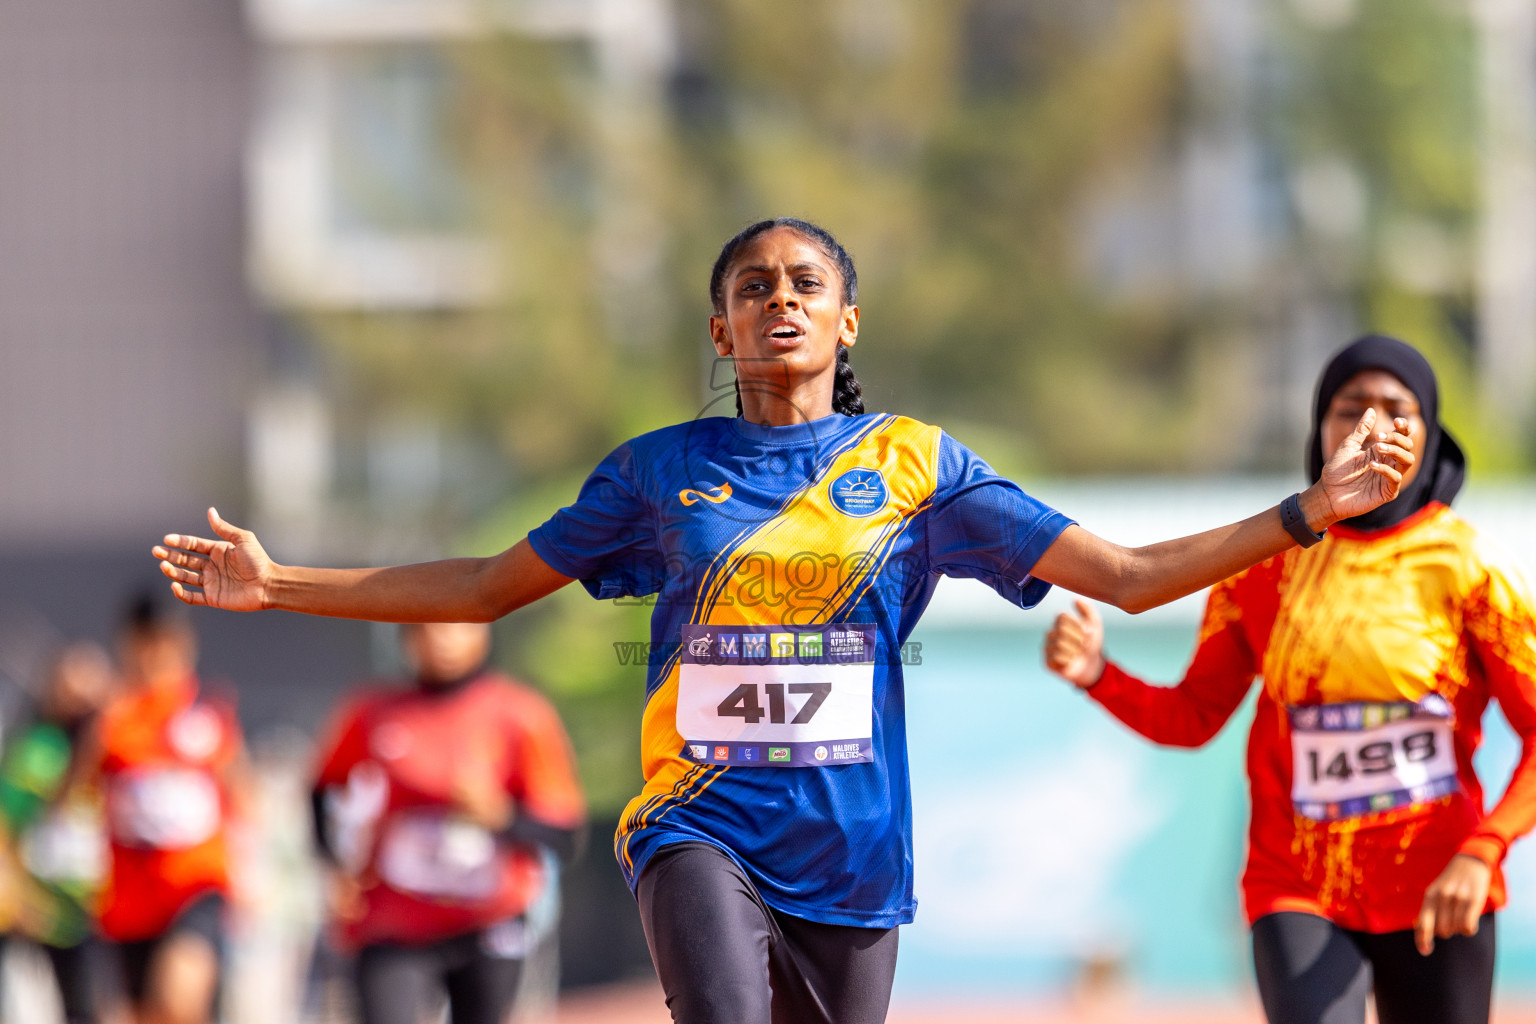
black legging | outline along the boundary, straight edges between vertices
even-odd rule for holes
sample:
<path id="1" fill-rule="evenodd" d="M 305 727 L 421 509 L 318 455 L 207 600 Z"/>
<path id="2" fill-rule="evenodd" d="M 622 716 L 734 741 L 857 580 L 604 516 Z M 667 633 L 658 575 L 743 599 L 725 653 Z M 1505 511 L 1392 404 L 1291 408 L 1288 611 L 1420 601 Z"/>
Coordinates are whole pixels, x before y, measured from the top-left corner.
<path id="1" fill-rule="evenodd" d="M 886 1019 L 896 961 L 898 930 L 820 924 L 768 908 L 741 867 L 720 849 L 704 843 L 686 842 L 666 847 L 653 856 L 640 877 L 637 894 L 645 933 L 674 1023 L 685 1024 L 879 1024 Z"/>
<path id="2" fill-rule="evenodd" d="M 98 1007 L 106 1002 L 101 991 L 100 978 L 103 956 L 102 942 L 94 937 L 88 937 L 79 944 L 67 947 L 43 946 L 50 961 L 59 992 L 65 1024 L 89 1024 L 98 1019 Z"/>
<path id="3" fill-rule="evenodd" d="M 356 961 L 356 977 L 363 1024 L 418 1024 L 445 991 L 448 998 L 450 1024 L 505 1024 L 516 998 L 523 964 L 523 950 L 508 948 L 498 941 L 507 932 L 520 934 L 525 925 L 519 918 L 485 930 L 423 945 L 379 944 L 362 947 Z"/>
<path id="4" fill-rule="evenodd" d="M 1412 930 L 1377 934 L 1348 930 L 1312 914 L 1285 912 L 1262 916 L 1253 926 L 1253 951 L 1258 988 L 1269 1024 L 1363 1024 L 1367 997 L 1374 991 L 1379 1024 L 1488 1024 L 1495 954 L 1495 920 L 1492 912 L 1481 917 L 1477 935 L 1437 939 L 1429 957 L 1418 954 Z"/>

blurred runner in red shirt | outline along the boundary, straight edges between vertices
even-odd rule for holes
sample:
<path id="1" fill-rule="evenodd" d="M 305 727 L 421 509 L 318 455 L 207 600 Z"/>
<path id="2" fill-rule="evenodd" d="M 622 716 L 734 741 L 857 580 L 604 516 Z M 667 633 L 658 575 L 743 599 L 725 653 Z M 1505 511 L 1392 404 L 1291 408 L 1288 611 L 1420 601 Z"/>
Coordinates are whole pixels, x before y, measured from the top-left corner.
<path id="1" fill-rule="evenodd" d="M 130 606 L 118 640 L 123 692 L 103 711 L 94 745 L 82 768 L 98 780 L 104 793 L 111 859 L 98 927 L 119 953 L 130 1018 L 140 1024 L 204 1024 L 211 1020 L 220 980 L 225 914 L 230 884 L 227 830 L 244 749 L 233 707 L 202 695 L 195 671 L 197 648 L 194 632 L 184 609 L 143 597 Z"/>
<path id="2" fill-rule="evenodd" d="M 417 1024 L 440 990 L 446 989 L 453 1024 L 503 1024 L 514 1001 L 527 948 L 524 915 L 546 884 L 542 847 L 568 858 L 575 846 L 585 813 L 565 730 L 545 698 L 486 667 L 492 633 L 486 624 L 404 625 L 401 638 L 418 677 L 413 687 L 368 688 L 341 709 L 321 750 L 313 803 L 321 849 L 333 865 L 332 907 L 340 943 L 358 950 L 358 987 L 364 1024 Z"/>

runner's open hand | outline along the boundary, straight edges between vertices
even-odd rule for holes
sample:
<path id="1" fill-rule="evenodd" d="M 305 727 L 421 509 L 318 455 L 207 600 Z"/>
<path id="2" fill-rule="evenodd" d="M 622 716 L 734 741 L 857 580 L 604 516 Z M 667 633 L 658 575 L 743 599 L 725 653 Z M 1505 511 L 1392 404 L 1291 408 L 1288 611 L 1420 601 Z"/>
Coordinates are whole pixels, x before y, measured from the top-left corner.
<path id="1" fill-rule="evenodd" d="M 1435 937 L 1448 938 L 1457 934 L 1476 935 L 1485 908 L 1493 870 L 1483 860 L 1468 854 L 1457 854 L 1428 888 L 1414 929 L 1416 945 L 1421 955 L 1428 956 L 1433 950 Z"/>
<path id="2" fill-rule="evenodd" d="M 1076 613 L 1070 611 L 1059 614 L 1044 642 L 1044 656 L 1047 667 L 1080 688 L 1087 689 L 1099 681 L 1105 669 L 1105 661 L 1102 654 L 1104 634 L 1102 621 L 1094 606 L 1082 599 L 1076 599 Z"/>
<path id="3" fill-rule="evenodd" d="M 272 563 L 252 531 L 238 528 L 222 519 L 214 508 L 208 508 L 208 518 L 212 529 L 222 539 L 212 540 L 194 536 L 174 534 L 166 535 L 163 544 L 152 549 L 163 573 L 172 580 L 173 594 L 186 603 L 239 611 L 259 610 L 266 606 L 266 589 L 272 573 Z"/>
<path id="4" fill-rule="evenodd" d="M 1376 421 L 1375 409 L 1367 409 L 1354 430 L 1340 445 L 1323 468 L 1320 481 L 1335 519 L 1346 519 L 1363 514 L 1396 497 L 1405 473 L 1414 464 L 1413 443 L 1408 434 L 1409 422 L 1401 418 L 1394 420 L 1391 431 L 1372 432 Z"/>

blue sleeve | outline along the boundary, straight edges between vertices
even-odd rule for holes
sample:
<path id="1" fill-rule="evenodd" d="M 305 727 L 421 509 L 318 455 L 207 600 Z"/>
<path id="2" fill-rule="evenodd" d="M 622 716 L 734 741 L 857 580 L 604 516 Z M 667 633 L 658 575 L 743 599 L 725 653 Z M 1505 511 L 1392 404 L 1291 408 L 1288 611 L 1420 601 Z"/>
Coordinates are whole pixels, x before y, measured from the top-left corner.
<path id="1" fill-rule="evenodd" d="M 605 458 L 583 484 L 575 503 L 559 510 L 548 521 L 530 533 L 528 539 L 535 553 L 559 573 L 579 579 L 594 598 L 602 599 L 653 594 L 660 590 L 665 577 L 664 561 L 656 541 L 653 515 L 636 480 L 635 460 L 631 445 L 626 443 Z"/>
<path id="2" fill-rule="evenodd" d="M 1025 493 L 1014 483 L 998 475 L 986 462 L 945 434 L 940 435 L 937 484 L 926 530 L 929 571 L 949 576 L 982 580 L 1011 603 L 1027 609 L 1039 603 L 1050 589 L 1050 584 L 1030 576 L 1034 565 L 1072 520 Z"/>

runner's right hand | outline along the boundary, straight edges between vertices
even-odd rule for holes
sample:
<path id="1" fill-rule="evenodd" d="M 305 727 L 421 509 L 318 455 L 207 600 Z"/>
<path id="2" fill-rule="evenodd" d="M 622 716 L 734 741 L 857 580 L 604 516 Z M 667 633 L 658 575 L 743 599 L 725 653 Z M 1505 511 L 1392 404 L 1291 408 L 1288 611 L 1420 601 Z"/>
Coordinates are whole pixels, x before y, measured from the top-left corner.
<path id="1" fill-rule="evenodd" d="M 1090 603 L 1080 598 L 1075 601 L 1076 612 L 1068 611 L 1058 615 L 1044 642 L 1044 656 L 1047 667 L 1080 688 L 1086 689 L 1097 683 L 1102 676 L 1105 668 L 1103 653 L 1104 628 L 1100 616 Z"/>
<path id="2" fill-rule="evenodd" d="M 161 572 L 171 579 L 174 596 L 187 603 L 238 611 L 254 611 L 266 607 L 266 591 L 274 566 L 253 532 L 236 527 L 222 519 L 214 508 L 208 508 L 208 518 L 212 529 L 222 539 L 212 540 L 194 536 L 174 534 L 166 535 L 163 544 L 153 547 L 152 553 L 160 562 Z"/>

